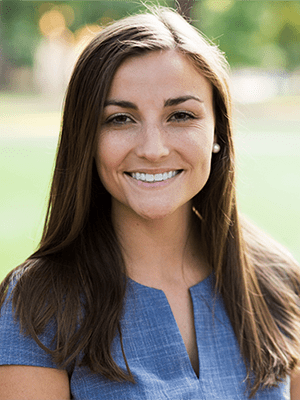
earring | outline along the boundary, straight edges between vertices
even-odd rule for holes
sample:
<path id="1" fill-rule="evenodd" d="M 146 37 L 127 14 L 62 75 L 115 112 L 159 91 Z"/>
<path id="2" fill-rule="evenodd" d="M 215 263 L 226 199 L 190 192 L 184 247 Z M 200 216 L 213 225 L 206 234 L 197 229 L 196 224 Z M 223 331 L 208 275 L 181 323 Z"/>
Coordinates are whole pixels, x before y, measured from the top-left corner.
<path id="1" fill-rule="evenodd" d="M 218 143 L 214 143 L 213 145 L 213 149 L 212 152 L 214 153 L 218 153 L 219 152 L 221 148 L 219 144 Z"/>
<path id="2" fill-rule="evenodd" d="M 203 221 L 203 218 L 194 206 L 193 205 L 192 210 L 198 218 L 202 221 Z"/>

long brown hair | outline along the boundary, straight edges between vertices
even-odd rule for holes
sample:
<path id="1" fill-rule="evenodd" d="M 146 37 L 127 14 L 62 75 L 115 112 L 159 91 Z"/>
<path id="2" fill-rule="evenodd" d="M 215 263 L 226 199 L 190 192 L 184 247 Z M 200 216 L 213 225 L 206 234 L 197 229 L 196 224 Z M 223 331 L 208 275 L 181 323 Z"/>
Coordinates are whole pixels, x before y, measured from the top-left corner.
<path id="1" fill-rule="evenodd" d="M 80 359 L 79 363 L 113 380 L 134 380 L 128 365 L 126 373 L 114 362 L 110 350 L 112 341 L 118 332 L 123 340 L 119 322 L 122 314 L 123 300 L 126 289 L 125 266 L 110 216 L 111 198 L 98 177 L 93 156 L 104 104 L 115 71 L 126 58 L 152 51 L 175 49 L 188 57 L 213 86 L 217 137 L 222 150 L 213 156 L 210 176 L 206 185 L 193 199 L 193 207 L 199 217 L 197 222 L 205 254 L 215 273 L 218 290 L 222 295 L 247 368 L 252 397 L 259 388 L 275 385 L 295 368 L 299 360 L 300 346 L 299 268 L 295 261 L 275 244 L 268 241 L 246 221 L 240 222 L 236 201 L 235 186 L 235 163 L 231 121 L 231 100 L 228 85 L 227 63 L 221 52 L 174 11 L 164 8 L 156 8 L 147 13 L 125 18 L 105 28 L 84 50 L 75 67 L 67 92 L 61 133 L 45 225 L 39 248 L 19 269 L 22 273 L 13 291 L 13 304 L 24 331 L 33 336 L 40 346 L 53 355 L 54 362 L 65 368 Z M 37 337 L 54 317 L 57 323 L 56 350 L 48 350 Z M 4 302 L 7 286 L 16 272 L 12 271 L 1 285 L 0 300 Z"/>

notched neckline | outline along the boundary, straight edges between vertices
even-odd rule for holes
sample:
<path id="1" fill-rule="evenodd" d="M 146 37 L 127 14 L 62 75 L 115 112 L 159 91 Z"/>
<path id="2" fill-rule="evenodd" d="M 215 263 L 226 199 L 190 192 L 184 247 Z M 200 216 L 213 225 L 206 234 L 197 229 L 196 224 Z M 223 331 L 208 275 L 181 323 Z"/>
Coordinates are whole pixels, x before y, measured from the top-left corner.
<path id="1" fill-rule="evenodd" d="M 170 304 L 166 295 L 163 290 L 144 285 L 128 277 L 128 281 L 132 286 L 133 291 L 137 290 L 137 295 L 147 298 L 148 300 L 152 298 L 154 301 L 153 295 L 158 301 L 164 300 L 168 306 L 168 311 L 171 318 L 173 322 L 174 332 L 176 331 L 176 336 L 180 339 L 180 344 L 181 354 L 183 354 L 186 361 L 186 365 L 188 370 L 192 377 L 199 382 L 201 374 L 201 364 L 198 344 L 198 340 L 199 340 L 197 331 L 195 326 L 197 352 L 198 356 L 198 366 L 199 370 L 196 372 L 193 367 L 186 347 L 181 333 Z M 201 298 L 208 298 L 212 295 L 213 291 L 214 274 L 212 271 L 208 276 L 201 281 L 194 285 L 189 288 L 189 290 L 193 306 L 193 314 L 194 324 L 196 323 L 195 306 L 195 301 L 199 302 L 199 293 Z"/>
<path id="2" fill-rule="evenodd" d="M 211 290 L 214 277 L 214 272 L 211 272 L 208 276 L 201 281 L 192 286 L 188 289 L 191 293 L 196 289 L 199 289 L 201 286 L 203 290 L 205 289 L 209 289 Z M 129 277 L 127 277 L 127 280 L 135 285 L 139 286 L 141 288 L 152 291 L 156 292 L 160 292 L 164 294 L 164 290 L 156 288 L 142 284 L 136 281 Z"/>

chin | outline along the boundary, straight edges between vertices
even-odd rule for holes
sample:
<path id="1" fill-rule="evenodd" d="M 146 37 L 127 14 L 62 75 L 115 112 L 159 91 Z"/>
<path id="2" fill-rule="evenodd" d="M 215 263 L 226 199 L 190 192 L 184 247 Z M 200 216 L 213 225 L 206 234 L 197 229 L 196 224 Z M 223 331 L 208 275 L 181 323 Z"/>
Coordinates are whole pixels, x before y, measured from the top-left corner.
<path id="1" fill-rule="evenodd" d="M 149 221 L 155 221 L 162 220 L 172 214 L 166 214 L 156 213 L 149 215 L 148 213 L 146 214 L 140 214 L 140 217 Z"/>
<path id="2" fill-rule="evenodd" d="M 153 209 L 144 210 L 140 210 L 140 211 L 136 213 L 142 218 L 150 221 L 151 220 L 162 220 L 174 214 L 179 209 L 159 209 L 151 208 Z"/>

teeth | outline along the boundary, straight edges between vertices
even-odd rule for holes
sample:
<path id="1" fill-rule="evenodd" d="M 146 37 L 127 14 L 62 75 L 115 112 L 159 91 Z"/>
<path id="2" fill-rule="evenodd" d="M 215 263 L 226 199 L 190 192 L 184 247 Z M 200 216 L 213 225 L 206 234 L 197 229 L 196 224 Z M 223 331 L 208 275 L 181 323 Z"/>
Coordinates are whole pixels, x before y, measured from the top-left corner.
<path id="1" fill-rule="evenodd" d="M 142 181 L 151 182 L 158 182 L 163 181 L 169 179 L 173 177 L 179 173 L 178 171 L 171 171 L 169 172 L 161 173 L 153 175 L 154 174 L 148 174 L 142 173 L 136 172 L 138 173 L 131 173 L 131 175 L 134 179 Z"/>
<path id="2" fill-rule="evenodd" d="M 154 175 L 150 174 L 146 174 L 146 181 L 149 182 L 153 182 L 155 178 Z"/>

